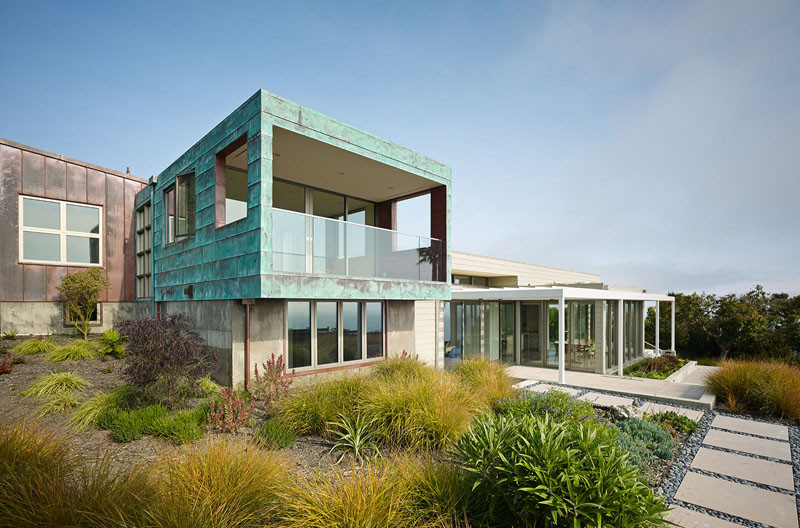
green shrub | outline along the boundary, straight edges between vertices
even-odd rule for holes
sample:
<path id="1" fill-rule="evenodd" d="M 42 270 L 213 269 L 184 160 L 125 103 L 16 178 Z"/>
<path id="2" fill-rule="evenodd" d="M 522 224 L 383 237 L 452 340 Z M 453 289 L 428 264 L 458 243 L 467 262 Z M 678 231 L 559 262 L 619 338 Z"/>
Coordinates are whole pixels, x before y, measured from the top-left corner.
<path id="1" fill-rule="evenodd" d="M 200 397 L 205 398 L 209 398 L 213 397 L 218 396 L 220 392 L 221 386 L 212 380 L 210 374 L 207 375 L 199 379 L 198 381 L 200 388 Z"/>
<path id="2" fill-rule="evenodd" d="M 656 379 L 665 379 L 686 364 L 689 360 L 680 359 L 676 356 L 671 354 L 665 354 L 657 357 L 644 359 L 624 369 L 624 374 L 636 377 L 642 377 Z"/>
<path id="3" fill-rule="evenodd" d="M 271 419 L 264 422 L 258 432 L 257 438 L 261 446 L 267 449 L 280 449 L 288 447 L 295 442 L 296 438 L 295 432 L 286 427 L 279 421 L 275 419 Z"/>
<path id="4" fill-rule="evenodd" d="M 159 404 L 137 409 L 126 411 L 113 409 L 97 420 L 100 426 L 108 429 L 114 441 L 125 443 L 137 440 L 145 434 L 156 434 L 158 430 L 158 425 L 162 419 L 168 416 L 169 411 Z"/>
<path id="5" fill-rule="evenodd" d="M 478 419 L 473 427 L 456 442 L 454 450 L 465 470 L 476 498 L 484 503 L 484 510 L 475 521 L 498 526 L 581 526 L 585 525 L 639 527 L 663 526 L 662 516 L 668 509 L 642 481 L 636 468 L 628 464 L 627 457 L 615 444 L 615 433 L 604 426 L 586 421 L 580 424 L 557 422 L 549 416 L 497 416 L 489 414 Z"/>
<path id="6" fill-rule="evenodd" d="M 643 469 L 647 468 L 647 460 L 652 456 L 668 460 L 673 458 L 672 448 L 673 444 L 673 437 L 669 432 L 657 424 L 641 418 L 632 418 L 615 424 L 619 432 L 617 439 L 617 445 L 629 454 L 632 463 Z"/>
<path id="7" fill-rule="evenodd" d="M 468 359 L 459 363 L 452 369 L 452 373 L 474 390 L 477 396 L 482 397 L 488 405 L 493 405 L 497 402 L 513 395 L 513 390 L 510 376 L 506 373 L 505 366 L 497 362 L 484 359 Z"/>
<path id="8" fill-rule="evenodd" d="M 434 371 L 427 375 L 404 378 L 379 378 L 368 384 L 358 410 L 364 414 L 366 419 L 374 422 L 379 439 L 386 444 L 411 447 L 418 449 L 442 448 L 468 429 L 474 416 L 487 407 L 482 398 L 473 396 L 469 388 L 452 375 L 442 371 Z M 353 408 L 348 406 L 347 411 L 352 414 Z"/>
<path id="9" fill-rule="evenodd" d="M 664 428 L 676 436 L 678 432 L 686 434 L 690 434 L 696 431 L 699 427 L 698 423 L 685 416 L 679 414 L 673 411 L 667 411 L 644 416 L 646 419 Z"/>
<path id="10" fill-rule="evenodd" d="M 288 473 L 282 456 L 247 444 L 208 441 L 197 448 L 185 450 L 179 460 L 167 459 L 157 468 L 156 478 L 162 492 L 151 502 L 146 512 L 147 520 L 145 526 L 219 527 L 250 527 L 271 526 L 280 502 L 279 492 L 286 487 Z"/>
<path id="11" fill-rule="evenodd" d="M 99 356 L 95 345 L 90 342 L 77 339 L 71 341 L 66 345 L 58 347 L 47 355 L 46 360 L 52 362 L 71 361 L 95 359 Z"/>
<path id="12" fill-rule="evenodd" d="M 518 391 L 514 396 L 498 401 L 495 405 L 495 410 L 498 414 L 518 417 L 526 415 L 549 416 L 558 422 L 568 422 L 579 423 L 584 421 L 599 422 L 603 421 L 590 402 L 578 399 L 565 392 L 556 389 L 552 389 L 545 393 L 538 393 L 530 391 Z"/>
<path id="13" fill-rule="evenodd" d="M 340 414 L 351 415 L 363 401 L 365 389 L 368 383 L 364 376 L 355 375 L 342 377 L 322 383 L 308 389 L 295 392 L 282 400 L 277 410 L 277 416 L 283 425 L 300 435 L 316 434 L 326 436 L 329 432 L 329 423 L 334 422 Z"/>
<path id="14" fill-rule="evenodd" d="M 706 380 L 707 387 L 728 406 L 729 410 L 734 413 L 747 413 L 789 419 L 800 419 L 800 367 L 777 361 L 728 360 L 721 363 L 719 369 L 709 374 Z"/>
<path id="15" fill-rule="evenodd" d="M 206 422 L 206 417 L 209 407 L 208 402 L 192 410 L 186 411 L 180 411 L 160 419 L 154 424 L 153 434 L 166 439 L 172 443 L 179 445 L 193 442 L 203 437 L 206 431 L 203 426 Z"/>
<path id="16" fill-rule="evenodd" d="M 18 334 L 18 330 L 11 330 L 3 332 L 1 340 L 16 340 Z"/>
<path id="17" fill-rule="evenodd" d="M 356 461 L 363 462 L 369 452 L 378 457 L 380 453 L 378 446 L 375 440 L 376 432 L 374 428 L 374 420 L 365 419 L 363 415 L 358 414 L 352 419 L 344 415 L 340 415 L 340 421 L 331 424 L 331 428 L 336 439 L 331 452 L 338 450 L 343 451 L 336 464 L 341 462 L 347 453 L 352 453 Z"/>
<path id="18" fill-rule="evenodd" d="M 112 409 L 118 409 L 126 407 L 131 399 L 132 393 L 128 385 L 124 384 L 108 392 L 101 393 L 81 403 L 67 421 L 68 425 L 80 430 L 97 425 L 98 417 L 108 412 Z"/>
<path id="19" fill-rule="evenodd" d="M 118 359 L 122 358 L 125 354 L 123 339 L 117 331 L 113 330 L 106 330 L 99 339 L 101 345 L 97 353 L 102 357 L 110 355 Z"/>
<path id="20" fill-rule="evenodd" d="M 12 350 L 13 353 L 27 355 L 32 355 L 42 353 L 49 353 L 56 349 L 57 347 L 56 341 L 49 337 L 40 337 L 38 338 L 30 339 L 17 344 Z"/>
<path id="21" fill-rule="evenodd" d="M 70 411 L 79 404 L 79 401 L 72 395 L 68 393 L 61 393 L 48 396 L 44 403 L 40 405 L 37 411 L 37 417 L 41 418 L 53 413 L 61 413 Z"/>
<path id="22" fill-rule="evenodd" d="M 33 397 L 48 396 L 69 393 L 81 390 L 90 386 L 89 382 L 78 376 L 70 372 L 53 370 L 49 373 L 36 379 L 27 390 L 20 394 L 24 397 Z"/>

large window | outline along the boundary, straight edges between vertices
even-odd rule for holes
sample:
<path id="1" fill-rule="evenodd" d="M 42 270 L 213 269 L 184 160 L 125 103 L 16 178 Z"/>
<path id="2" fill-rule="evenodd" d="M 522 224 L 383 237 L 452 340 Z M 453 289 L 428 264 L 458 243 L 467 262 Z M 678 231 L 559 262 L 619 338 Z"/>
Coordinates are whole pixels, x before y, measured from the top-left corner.
<path id="1" fill-rule="evenodd" d="M 248 159 L 247 136 L 243 135 L 235 140 L 216 155 L 215 166 L 215 226 L 220 227 L 237 221 L 247 217 L 248 207 Z"/>
<path id="2" fill-rule="evenodd" d="M 24 196 L 20 196 L 20 222 L 20 244 L 19 253 L 21 262 L 86 266 L 102 265 L 102 208 L 98 206 Z"/>
<path id="3" fill-rule="evenodd" d="M 195 183 L 194 172 L 177 176 L 175 184 L 164 192 L 166 227 L 166 235 L 165 240 L 167 244 L 174 242 L 179 238 L 192 235 L 195 231 Z"/>
<path id="4" fill-rule="evenodd" d="M 287 364 L 290 369 L 334 366 L 339 364 L 385 357 L 383 302 L 329 301 L 288 301 L 287 306 Z"/>
<path id="5" fill-rule="evenodd" d="M 152 297 L 152 272 L 151 267 L 152 257 L 151 253 L 152 249 L 151 206 L 149 203 L 139 208 L 136 212 L 136 236 L 135 240 L 136 258 L 136 296 L 139 298 L 145 298 Z"/>

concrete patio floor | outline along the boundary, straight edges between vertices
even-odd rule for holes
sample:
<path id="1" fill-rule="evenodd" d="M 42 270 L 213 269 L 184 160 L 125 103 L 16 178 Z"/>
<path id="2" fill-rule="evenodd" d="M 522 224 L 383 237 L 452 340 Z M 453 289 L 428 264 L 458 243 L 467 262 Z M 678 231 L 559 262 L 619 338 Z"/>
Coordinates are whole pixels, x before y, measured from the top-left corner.
<path id="1" fill-rule="evenodd" d="M 574 371 L 566 371 L 565 385 L 629 395 L 706 410 L 714 409 L 715 396 L 704 388 L 702 380 L 708 372 L 707 367 L 700 373 L 693 373 L 692 380 L 699 380 L 695 383 L 673 382 L 643 378 L 623 377 Z M 558 386 L 558 369 L 522 366 L 510 366 L 506 370 L 511 377 L 522 380 L 544 381 Z"/>

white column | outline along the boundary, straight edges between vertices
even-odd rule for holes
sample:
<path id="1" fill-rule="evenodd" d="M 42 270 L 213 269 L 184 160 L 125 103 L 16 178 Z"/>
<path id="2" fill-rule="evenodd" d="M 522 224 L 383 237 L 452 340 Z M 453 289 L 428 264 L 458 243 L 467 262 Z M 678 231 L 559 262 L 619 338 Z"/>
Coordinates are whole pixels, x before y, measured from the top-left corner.
<path id="1" fill-rule="evenodd" d="M 676 351 L 675 334 L 675 326 L 676 322 L 675 317 L 675 302 L 674 298 L 671 304 L 671 342 L 670 340 L 671 346 L 671 350 L 675 352 Z"/>
<path id="2" fill-rule="evenodd" d="M 562 290 L 561 296 L 559 297 L 558 316 L 558 377 L 560 385 L 565 383 L 565 334 L 566 336 L 565 327 L 565 303 Z"/>
<path id="3" fill-rule="evenodd" d="M 624 301 L 620 299 L 616 302 L 618 303 L 617 308 L 618 315 L 616 323 L 617 340 L 618 368 L 618 375 L 623 377 L 624 349 L 623 343 L 624 335 Z"/>
<path id="4" fill-rule="evenodd" d="M 655 339 L 656 355 L 660 354 L 660 301 L 656 301 L 655 310 Z"/>

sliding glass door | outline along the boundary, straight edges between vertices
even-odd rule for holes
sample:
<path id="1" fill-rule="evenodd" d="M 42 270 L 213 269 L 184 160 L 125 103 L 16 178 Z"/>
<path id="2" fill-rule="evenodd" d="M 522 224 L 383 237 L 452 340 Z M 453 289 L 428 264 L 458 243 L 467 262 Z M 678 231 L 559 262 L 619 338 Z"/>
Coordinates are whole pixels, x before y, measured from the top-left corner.
<path id="1" fill-rule="evenodd" d="M 537 302 L 536 303 L 522 302 L 520 305 L 520 364 L 525 365 L 541 365 L 542 361 L 541 340 L 540 326 L 541 322 L 541 304 Z"/>
<path id="2" fill-rule="evenodd" d="M 515 364 L 515 330 L 516 326 L 515 313 L 515 302 L 500 302 L 500 358 L 503 363 Z"/>

